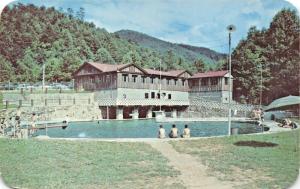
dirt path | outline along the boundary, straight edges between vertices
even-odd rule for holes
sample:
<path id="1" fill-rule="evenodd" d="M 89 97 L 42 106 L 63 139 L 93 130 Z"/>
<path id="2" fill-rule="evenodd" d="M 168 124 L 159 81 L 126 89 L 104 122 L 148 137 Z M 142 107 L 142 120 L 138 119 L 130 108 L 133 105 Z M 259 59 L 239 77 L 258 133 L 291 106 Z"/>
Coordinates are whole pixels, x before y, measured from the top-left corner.
<path id="1" fill-rule="evenodd" d="M 161 142 L 148 142 L 153 148 L 157 150 L 165 157 L 169 160 L 169 164 L 173 167 L 181 172 L 181 174 L 179 177 L 187 188 L 196 189 L 230 189 L 234 187 L 230 183 L 221 181 L 214 177 L 209 176 L 206 174 L 207 168 L 198 161 L 195 158 L 188 154 L 182 154 L 177 152 L 169 143 L 160 141 Z"/>

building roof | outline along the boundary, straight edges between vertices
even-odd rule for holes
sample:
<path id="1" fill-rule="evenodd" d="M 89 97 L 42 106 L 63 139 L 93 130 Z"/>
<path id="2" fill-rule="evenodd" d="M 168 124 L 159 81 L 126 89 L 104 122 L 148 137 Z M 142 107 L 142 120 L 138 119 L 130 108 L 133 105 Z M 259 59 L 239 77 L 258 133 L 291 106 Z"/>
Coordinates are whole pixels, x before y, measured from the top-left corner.
<path id="1" fill-rule="evenodd" d="M 176 77 L 177 75 L 171 72 L 160 71 L 158 70 L 148 69 L 144 69 L 148 74 L 153 75 L 158 75 L 162 74 L 160 75 L 165 76 Z"/>
<path id="2" fill-rule="evenodd" d="M 187 71 L 185 70 L 172 70 L 167 72 L 163 71 L 160 72 L 159 70 L 148 69 L 144 69 L 136 65 L 132 64 L 106 64 L 95 62 L 86 62 L 86 64 L 88 64 L 92 66 L 102 72 L 113 72 L 121 70 L 124 68 L 129 67 L 127 66 L 133 65 L 138 68 L 140 69 L 147 74 L 152 75 L 159 75 L 173 77 L 177 77 L 183 73 Z M 82 68 L 80 66 L 80 68 L 78 70 Z"/>
<path id="3" fill-rule="evenodd" d="M 87 62 L 87 64 L 89 64 L 96 68 L 97 69 L 103 72 L 109 72 L 118 71 L 118 70 L 123 68 L 129 65 L 130 64 L 118 64 L 120 65 L 114 64 L 106 64 L 94 62 Z"/>
<path id="4" fill-rule="evenodd" d="M 264 109 L 265 111 L 277 109 L 286 109 L 291 106 L 295 105 L 299 105 L 300 103 L 300 96 L 285 96 L 287 97 L 283 97 L 275 100 L 271 103 Z"/>
<path id="5" fill-rule="evenodd" d="M 191 79 L 196 78 L 200 78 L 215 77 L 224 77 L 228 72 L 227 70 L 223 71 L 225 70 L 221 71 L 214 71 L 201 73 L 197 73 L 192 76 Z"/>
<path id="6" fill-rule="evenodd" d="M 171 70 L 167 72 L 171 74 L 171 75 L 178 76 L 187 71 L 185 70 Z M 192 75 L 192 74 L 191 73 L 191 75 Z"/>

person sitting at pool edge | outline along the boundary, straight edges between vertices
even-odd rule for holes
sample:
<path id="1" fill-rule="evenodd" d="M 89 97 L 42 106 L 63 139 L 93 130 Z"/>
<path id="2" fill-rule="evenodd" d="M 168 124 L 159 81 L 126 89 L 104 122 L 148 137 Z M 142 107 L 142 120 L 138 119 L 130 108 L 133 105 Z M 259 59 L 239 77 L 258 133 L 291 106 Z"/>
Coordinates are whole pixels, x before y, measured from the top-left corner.
<path id="1" fill-rule="evenodd" d="M 188 125 L 185 125 L 185 127 L 183 131 L 183 134 L 180 136 L 183 138 L 190 138 L 190 128 L 189 130 Z"/>
<path id="2" fill-rule="evenodd" d="M 158 138 L 163 139 L 161 138 L 165 138 L 165 130 L 162 125 L 158 126 L 160 127 L 159 130 L 158 134 Z"/>
<path id="3" fill-rule="evenodd" d="M 170 130 L 169 137 L 172 138 L 177 138 L 178 136 L 178 128 L 177 130 L 176 125 L 173 124 L 172 127 L 171 132 Z"/>

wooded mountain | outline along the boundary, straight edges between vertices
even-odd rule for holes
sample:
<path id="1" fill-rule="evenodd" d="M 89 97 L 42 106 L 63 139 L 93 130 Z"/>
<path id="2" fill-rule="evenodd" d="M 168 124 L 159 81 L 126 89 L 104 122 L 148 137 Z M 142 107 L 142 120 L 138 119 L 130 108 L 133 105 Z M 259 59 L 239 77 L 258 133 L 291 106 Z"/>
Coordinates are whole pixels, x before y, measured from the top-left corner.
<path id="1" fill-rule="evenodd" d="M 157 51 L 163 54 L 167 54 L 169 50 L 170 51 L 171 51 L 177 55 L 182 57 L 186 60 L 190 62 L 193 62 L 199 59 L 201 59 L 207 64 L 215 64 L 216 62 L 226 58 L 226 55 L 224 54 L 219 53 L 207 48 L 201 47 L 192 46 L 184 44 L 178 44 L 165 41 L 159 39 L 140 32 L 129 30 L 122 30 L 115 32 L 120 38 L 128 40 L 130 42 L 132 42 L 146 48 L 153 49 L 151 50 Z"/>
<path id="2" fill-rule="evenodd" d="M 45 64 L 47 81 L 67 81 L 72 79 L 72 73 L 85 61 L 100 61 L 104 63 L 114 64 L 127 63 L 134 63 L 146 68 L 159 69 L 160 61 L 163 70 L 184 69 L 194 72 L 197 70 L 220 68 L 222 63 L 206 66 L 214 60 L 209 57 L 205 56 L 183 47 L 166 42 L 161 43 L 171 45 L 172 48 L 165 48 L 168 52 L 162 51 L 165 46 L 157 46 L 157 49 L 137 44 L 121 38 L 116 34 L 107 32 L 105 29 L 99 28 L 92 23 L 84 21 L 84 9 L 82 8 L 75 13 L 72 9 L 62 10 L 57 10 L 53 7 L 48 8 L 44 7 L 38 7 L 34 5 L 24 5 L 19 3 L 5 8 L 1 14 L 0 31 L 0 81 L 11 81 L 32 82 L 39 81 L 42 76 L 42 65 Z M 216 60 L 218 60 L 216 53 L 212 57 Z"/>

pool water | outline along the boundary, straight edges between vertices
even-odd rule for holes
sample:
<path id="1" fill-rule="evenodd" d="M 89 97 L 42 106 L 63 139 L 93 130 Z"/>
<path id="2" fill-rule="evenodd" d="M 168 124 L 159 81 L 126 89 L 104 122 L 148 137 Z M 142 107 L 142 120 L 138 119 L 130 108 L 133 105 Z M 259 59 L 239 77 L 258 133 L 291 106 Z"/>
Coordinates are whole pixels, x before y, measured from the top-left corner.
<path id="1" fill-rule="evenodd" d="M 158 128 L 161 123 L 157 123 L 153 120 L 137 120 L 115 121 L 109 120 L 111 121 L 102 120 L 104 121 L 86 122 L 71 122 L 67 128 L 63 130 L 62 128 L 50 128 L 46 130 L 40 130 L 35 133 L 35 135 L 48 135 L 49 137 L 60 138 L 156 138 L 158 133 Z M 185 124 L 189 124 L 188 125 L 191 131 L 191 137 L 215 136 L 226 135 L 228 134 L 228 122 L 177 122 L 175 123 L 162 123 L 166 131 L 166 136 L 170 131 L 173 124 L 175 124 L 179 131 L 179 134 L 181 134 L 183 130 Z M 261 132 L 261 128 L 253 124 L 245 123 L 238 123 L 232 122 L 232 128 L 239 128 L 239 134 L 244 134 Z"/>

